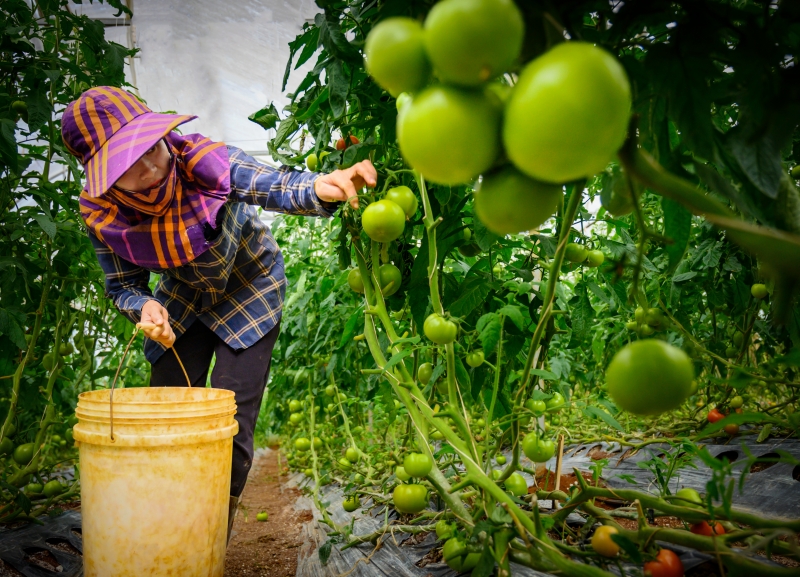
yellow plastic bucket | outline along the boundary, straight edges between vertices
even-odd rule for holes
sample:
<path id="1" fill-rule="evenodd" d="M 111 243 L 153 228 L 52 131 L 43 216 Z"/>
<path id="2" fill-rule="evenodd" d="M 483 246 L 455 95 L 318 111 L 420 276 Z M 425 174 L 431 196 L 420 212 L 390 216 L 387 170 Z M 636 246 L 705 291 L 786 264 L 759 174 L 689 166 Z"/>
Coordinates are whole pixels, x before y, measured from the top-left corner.
<path id="1" fill-rule="evenodd" d="M 80 455 L 84 577 L 137 577 L 141 576 L 222 577 L 224 569 L 233 437 L 238 431 L 234 393 L 224 389 L 167 387 L 118 389 L 113 392 L 113 440 L 111 435 L 112 415 L 109 389 L 79 394 L 74 432 Z"/>

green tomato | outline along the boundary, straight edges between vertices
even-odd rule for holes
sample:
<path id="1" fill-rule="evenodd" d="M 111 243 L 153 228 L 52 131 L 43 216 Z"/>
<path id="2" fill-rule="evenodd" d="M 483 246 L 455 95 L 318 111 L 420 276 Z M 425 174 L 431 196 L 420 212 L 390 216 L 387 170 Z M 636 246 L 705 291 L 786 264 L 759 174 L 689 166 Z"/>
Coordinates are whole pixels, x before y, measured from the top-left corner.
<path id="1" fill-rule="evenodd" d="M 22 466 L 26 466 L 32 461 L 35 451 L 35 447 L 34 443 L 27 443 L 18 446 L 14 449 L 12 457 L 16 463 Z"/>
<path id="2" fill-rule="evenodd" d="M 357 495 L 352 495 L 344 499 L 342 507 L 347 512 L 353 512 L 360 507 L 360 501 Z"/>
<path id="3" fill-rule="evenodd" d="M 316 154 L 312 152 L 306 157 L 305 164 L 309 171 L 316 172 L 318 165 L 318 158 Z"/>
<path id="4" fill-rule="evenodd" d="M 560 43 L 527 64 L 520 74 L 505 110 L 503 125 L 503 140 L 508 157 L 516 167 L 531 177 L 545 182 L 562 183 L 593 175 L 603 170 L 614 157 L 626 138 L 632 103 L 630 84 L 624 69 L 614 55 L 590 43 L 575 40 Z"/>
<path id="5" fill-rule="evenodd" d="M 458 329 L 457 325 L 436 313 L 431 313 L 424 322 L 423 329 L 425 336 L 434 343 L 442 345 L 449 344 L 455 341 L 457 335 Z"/>
<path id="6" fill-rule="evenodd" d="M 524 407 L 534 413 L 537 417 L 542 415 L 547 411 L 547 406 L 545 402 L 541 400 L 535 400 L 531 398 L 525 401 Z"/>
<path id="7" fill-rule="evenodd" d="M 524 453 L 529 459 L 535 463 L 542 463 L 548 461 L 555 453 L 555 443 L 551 440 L 539 438 L 535 433 L 530 433 L 523 438 L 522 445 L 522 449 Z"/>
<path id="8" fill-rule="evenodd" d="M 258 512 L 256 516 L 256 520 L 259 522 L 267 522 L 269 517 L 268 512 Z"/>
<path id="9" fill-rule="evenodd" d="M 336 394 L 336 387 L 333 385 L 328 385 L 325 389 L 325 395 L 329 397 L 334 397 Z"/>
<path id="10" fill-rule="evenodd" d="M 57 480 L 52 480 L 45 484 L 42 491 L 45 496 L 49 498 L 56 496 L 64 492 L 67 489 Z"/>
<path id="11" fill-rule="evenodd" d="M 413 477 L 426 477 L 432 469 L 433 463 L 431 459 L 427 454 L 419 453 L 410 453 L 405 456 L 403 466 L 406 472 Z"/>
<path id="12" fill-rule="evenodd" d="M 289 420 L 291 424 L 295 425 L 299 424 L 302 420 L 303 418 L 303 414 L 299 412 L 295 413 L 291 413 L 289 417 Z"/>
<path id="13" fill-rule="evenodd" d="M 445 542 L 442 552 L 445 563 L 452 569 L 459 572 L 466 572 L 471 570 L 478 564 L 480 557 L 480 553 L 466 553 L 466 544 L 463 540 L 456 537 L 452 537 Z"/>
<path id="14" fill-rule="evenodd" d="M 769 295 L 766 285 L 760 283 L 756 283 L 751 286 L 751 295 L 755 298 L 760 300 L 765 298 Z"/>
<path id="15" fill-rule="evenodd" d="M 567 260 L 574 263 L 580 263 L 587 259 L 588 255 L 588 251 L 583 245 L 575 243 L 569 243 L 566 248 L 564 257 Z"/>
<path id="16" fill-rule="evenodd" d="M 737 395 L 730 400 L 729 405 L 731 408 L 736 409 L 741 408 L 743 405 L 744 401 L 742 397 Z"/>
<path id="17" fill-rule="evenodd" d="M 444 436 L 440 431 L 436 430 L 430 434 L 431 439 L 436 440 L 440 440 L 444 439 Z"/>
<path id="18" fill-rule="evenodd" d="M 309 468 L 306 468 L 304 471 L 304 475 L 308 477 L 313 477 L 313 469 Z"/>
<path id="19" fill-rule="evenodd" d="M 411 475 L 408 474 L 403 466 L 399 465 L 395 468 L 395 475 L 400 481 L 405 482 L 411 479 Z"/>
<path id="20" fill-rule="evenodd" d="M 430 380 L 432 376 L 433 370 L 433 366 L 430 362 L 425 362 L 420 365 L 417 372 L 417 378 L 421 384 L 426 385 Z"/>
<path id="21" fill-rule="evenodd" d="M 417 513 L 428 507 L 428 492 L 425 486 L 417 484 L 402 484 L 394 488 L 393 495 L 393 501 L 396 511 L 403 513 Z"/>
<path id="22" fill-rule="evenodd" d="M 338 461 L 339 466 L 343 469 L 343 470 L 348 471 L 352 469 L 352 465 L 350 461 L 345 457 L 341 457 Z"/>
<path id="23" fill-rule="evenodd" d="M 354 268 L 349 271 L 347 279 L 348 283 L 352 291 L 362 294 L 365 292 L 364 284 L 362 276 L 358 268 Z"/>
<path id="24" fill-rule="evenodd" d="M 690 488 L 683 488 L 677 491 L 676 496 L 684 501 L 677 501 L 674 503 L 684 506 L 689 506 L 685 501 L 687 501 L 691 504 L 699 505 L 701 506 L 705 504 L 699 492 L 694 489 Z"/>
<path id="25" fill-rule="evenodd" d="M 407 218 L 411 218 L 416 213 L 418 206 L 418 201 L 412 190 L 406 186 L 400 186 L 389 189 L 385 196 L 386 199 L 394 202 L 402 208 Z"/>
<path id="26" fill-rule="evenodd" d="M 362 215 L 362 226 L 367 235 L 373 240 L 383 243 L 391 242 L 401 236 L 404 230 L 406 217 L 405 213 L 399 205 L 389 200 L 384 199 L 373 203 L 367 206 Z"/>
<path id="27" fill-rule="evenodd" d="M 25 492 L 29 494 L 41 494 L 43 491 L 43 485 L 39 483 L 31 483 L 25 486 Z"/>
<path id="28" fill-rule="evenodd" d="M 431 65 L 425 50 L 422 24 L 417 20 L 406 17 L 391 17 L 383 20 L 373 27 L 367 37 L 364 50 L 366 69 L 376 82 L 393 96 L 398 97 L 407 92 L 413 92 L 422 88 L 427 82 L 431 73 Z"/>
<path id="29" fill-rule="evenodd" d="M 556 391 L 550 399 L 546 401 L 546 406 L 549 411 L 557 412 L 562 408 L 565 403 L 565 400 L 562 394 L 557 392 Z"/>
<path id="30" fill-rule="evenodd" d="M 679 407 L 690 394 L 694 377 L 694 368 L 691 359 L 680 349 L 659 340 L 649 339 L 631 343 L 622 348 L 613 358 L 606 371 L 606 381 L 608 393 L 617 405 L 622 409 L 638 415 L 656 415 Z"/>
<path id="31" fill-rule="evenodd" d="M 353 447 L 349 447 L 345 453 L 345 458 L 351 463 L 357 463 L 359 460 L 359 453 L 357 449 Z"/>
<path id="32" fill-rule="evenodd" d="M 526 480 L 519 473 L 512 473 L 504 482 L 505 488 L 513 495 L 518 497 L 527 494 L 528 490 L 528 486 Z"/>
<path id="33" fill-rule="evenodd" d="M 598 267 L 604 263 L 605 257 L 603 252 L 599 250 L 592 250 L 588 252 L 586 262 L 586 266 L 593 268 Z"/>
<path id="34" fill-rule="evenodd" d="M 294 399 L 289 401 L 289 409 L 291 413 L 296 413 L 301 411 L 302 409 L 302 403 L 299 401 Z"/>
<path id="35" fill-rule="evenodd" d="M 506 457 L 504 455 L 500 454 L 495 458 L 497 464 L 500 465 L 504 465 L 507 461 Z"/>
<path id="36" fill-rule="evenodd" d="M 456 530 L 456 526 L 454 524 L 450 523 L 444 519 L 440 519 L 435 526 L 435 531 L 438 539 L 448 539 L 454 535 Z"/>
<path id="37" fill-rule="evenodd" d="M 482 350 L 478 350 L 468 354 L 466 358 L 466 362 L 470 367 L 475 368 L 481 366 L 484 362 L 484 354 Z"/>
<path id="38" fill-rule="evenodd" d="M 311 442 L 308 438 L 301 437 L 295 440 L 295 447 L 297 451 L 304 452 L 310 450 L 311 446 Z"/>
<path id="39" fill-rule="evenodd" d="M 379 269 L 379 273 L 381 288 L 383 296 L 387 297 L 393 295 L 399 290 L 402 280 L 401 270 L 392 264 L 388 263 L 380 266 Z"/>

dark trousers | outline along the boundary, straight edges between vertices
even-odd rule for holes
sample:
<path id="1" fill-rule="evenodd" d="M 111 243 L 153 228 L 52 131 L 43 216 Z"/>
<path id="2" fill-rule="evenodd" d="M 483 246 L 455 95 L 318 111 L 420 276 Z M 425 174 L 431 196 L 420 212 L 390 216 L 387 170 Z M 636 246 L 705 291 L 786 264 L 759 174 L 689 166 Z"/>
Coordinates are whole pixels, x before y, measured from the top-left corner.
<path id="1" fill-rule="evenodd" d="M 242 494 L 252 462 L 254 453 L 254 431 L 270 369 L 271 357 L 279 332 L 278 324 L 269 333 L 247 349 L 235 351 L 200 321 L 196 320 L 183 335 L 176 340 L 174 346 L 194 387 L 205 387 L 212 357 L 216 354 L 216 362 L 211 375 L 211 387 L 234 391 L 237 408 L 236 418 L 240 428 L 233 440 L 233 452 L 230 495 L 238 497 Z M 180 386 L 186 384 L 186 379 L 174 355 L 168 350 L 152 365 L 151 386 Z"/>

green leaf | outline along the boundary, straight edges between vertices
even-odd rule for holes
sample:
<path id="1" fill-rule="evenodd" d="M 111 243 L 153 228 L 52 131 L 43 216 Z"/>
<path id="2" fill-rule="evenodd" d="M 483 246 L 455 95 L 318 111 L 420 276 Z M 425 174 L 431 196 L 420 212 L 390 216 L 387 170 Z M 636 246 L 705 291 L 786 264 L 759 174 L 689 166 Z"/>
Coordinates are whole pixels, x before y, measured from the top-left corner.
<path id="1" fill-rule="evenodd" d="M 320 107 L 325 101 L 329 100 L 330 96 L 330 91 L 328 86 L 322 89 L 307 109 L 303 110 L 302 113 L 299 109 L 295 117 L 299 121 L 304 121 L 311 117 Z"/>
<path id="2" fill-rule="evenodd" d="M 538 377 L 544 380 L 558 380 L 558 376 L 549 371 L 542 369 L 531 369 L 530 374 Z"/>
<path id="3" fill-rule="evenodd" d="M 6 166 L 16 173 L 18 172 L 18 153 L 16 139 L 15 135 L 16 125 L 12 120 L 3 117 L 0 121 L 0 158 Z"/>
<path id="4" fill-rule="evenodd" d="M 771 199 L 777 198 L 779 186 L 783 171 L 781 163 L 780 145 L 774 141 L 769 132 L 764 133 L 760 131 L 754 136 L 753 130 L 741 124 L 731 129 L 727 134 L 726 138 L 729 149 L 747 178 L 758 190 Z"/>
<path id="5" fill-rule="evenodd" d="M 38 223 L 44 232 L 52 239 L 54 239 L 56 235 L 57 229 L 55 222 L 47 215 L 43 213 L 40 213 L 33 216 L 34 220 Z"/>
<path id="6" fill-rule="evenodd" d="M 590 280 L 586 282 L 588 288 L 602 301 L 610 307 L 614 305 L 613 299 L 598 285 L 593 281 Z"/>
<path id="7" fill-rule="evenodd" d="M 318 551 L 320 562 L 322 566 L 326 566 L 328 562 L 330 555 L 332 551 L 333 541 L 329 540 L 321 546 Z"/>
<path id="8" fill-rule="evenodd" d="M 26 100 L 28 107 L 28 119 L 27 124 L 31 133 L 36 132 L 50 120 L 52 112 L 52 107 L 45 88 L 41 83 L 36 89 L 31 92 Z"/>
<path id="9" fill-rule="evenodd" d="M 473 222 L 474 235 L 474 239 L 482 251 L 486 251 L 496 242 L 501 238 L 490 231 L 485 226 L 479 219 L 475 218 Z"/>
<path id="10" fill-rule="evenodd" d="M 490 547 L 486 546 L 483 550 L 477 564 L 471 572 L 471 577 L 489 577 L 493 574 L 495 563 L 494 555 L 492 555 Z"/>
<path id="11" fill-rule="evenodd" d="M 476 327 L 485 353 L 491 353 L 499 340 L 501 328 L 499 317 L 496 313 L 488 313 L 479 318 Z"/>
<path id="12" fill-rule="evenodd" d="M 669 258 L 669 270 L 674 271 L 683 256 L 687 247 L 690 236 L 692 215 L 683 205 L 666 197 L 662 197 L 661 202 L 664 215 L 664 231 L 666 236 L 673 240 L 673 243 L 665 246 L 665 251 Z"/>
<path id="13" fill-rule="evenodd" d="M 8 309 L 0 309 L 0 335 L 6 335 L 18 348 L 23 350 L 27 348 L 27 344 L 24 337 L 24 327 L 26 316 L 24 312 L 18 310 Z"/>
<path id="14" fill-rule="evenodd" d="M 611 536 L 612 541 L 617 544 L 634 563 L 640 564 L 643 562 L 643 558 L 639 549 L 638 545 L 620 533 L 613 533 Z"/>
<path id="15" fill-rule="evenodd" d="M 296 303 L 305 293 L 305 286 L 307 278 L 307 271 L 303 270 L 298 281 L 297 286 L 290 296 L 286 301 L 284 306 L 284 310 L 288 309 Z"/>
<path id="16" fill-rule="evenodd" d="M 298 122 L 293 116 L 289 116 L 281 121 L 276 133 L 275 139 L 271 142 L 275 148 L 279 148 L 287 139 L 292 134 L 298 129 Z"/>
<path id="17" fill-rule="evenodd" d="M 261 109 L 248 116 L 248 119 L 267 130 L 274 129 L 280 120 L 279 114 L 273 102 L 266 107 Z"/>
<path id="18" fill-rule="evenodd" d="M 457 382 L 463 395 L 471 396 L 471 382 L 468 371 L 466 369 L 462 361 L 461 357 L 457 356 L 455 360 L 455 370 Z"/>
<path id="19" fill-rule="evenodd" d="M 606 412 L 594 406 L 589 406 L 582 409 L 582 412 L 585 416 L 598 418 L 619 431 L 624 432 L 623 428 L 613 416 Z"/>
<path id="20" fill-rule="evenodd" d="M 413 349 L 408 348 L 402 351 L 393 355 L 389 360 L 384 367 L 384 370 L 388 371 L 390 369 L 414 352 Z"/>
<path id="21" fill-rule="evenodd" d="M 363 313 L 359 307 L 348 319 L 347 323 L 345 324 L 344 331 L 340 340 L 338 348 L 342 348 L 351 342 L 356 333 L 356 331 L 363 319 Z"/>
<path id="22" fill-rule="evenodd" d="M 695 271 L 690 271 L 683 273 L 677 274 L 673 277 L 672 282 L 675 283 L 680 283 L 693 278 L 699 274 Z"/>
<path id="23" fill-rule="evenodd" d="M 595 314 L 588 297 L 585 285 L 579 285 L 576 290 L 577 294 L 570 303 L 572 305 L 569 319 L 572 330 L 572 334 L 567 348 L 574 348 L 580 346 L 589 335 Z"/>
<path id="24" fill-rule="evenodd" d="M 506 305 L 497 311 L 497 312 L 504 315 L 508 318 L 522 331 L 525 323 L 523 314 L 521 308 L 513 305 Z"/>
<path id="25" fill-rule="evenodd" d="M 350 78 L 345 73 L 341 62 L 337 60 L 331 63 L 327 69 L 327 81 L 329 92 L 329 100 L 334 119 L 340 118 L 344 113 L 346 109 L 346 101 L 350 86 Z"/>
<path id="26" fill-rule="evenodd" d="M 324 14 L 317 14 L 315 17 L 315 24 L 319 30 L 318 35 L 318 43 L 334 57 L 361 64 L 361 57 L 359 53 L 348 41 L 345 35 L 337 14 L 326 8 Z"/>
<path id="27" fill-rule="evenodd" d="M 465 317 L 477 307 L 484 302 L 491 289 L 491 285 L 480 276 L 475 275 L 470 277 L 461 284 L 461 295 L 449 308 L 450 313 L 458 317 Z"/>

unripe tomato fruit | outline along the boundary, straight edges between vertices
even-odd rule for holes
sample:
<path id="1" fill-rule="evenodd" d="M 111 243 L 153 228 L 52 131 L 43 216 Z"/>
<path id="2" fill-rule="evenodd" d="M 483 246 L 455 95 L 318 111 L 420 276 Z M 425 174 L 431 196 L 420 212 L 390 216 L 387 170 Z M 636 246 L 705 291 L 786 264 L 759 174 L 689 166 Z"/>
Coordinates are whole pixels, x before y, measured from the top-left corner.
<path id="1" fill-rule="evenodd" d="M 303 471 L 303 472 L 305 476 L 309 477 L 313 477 L 313 469 L 307 468 Z"/>
<path id="2" fill-rule="evenodd" d="M 755 298 L 760 300 L 765 298 L 768 294 L 768 290 L 765 284 L 757 283 L 751 286 L 751 295 Z"/>
<path id="3" fill-rule="evenodd" d="M 510 166 L 484 176 L 474 195 L 473 205 L 475 213 L 488 229 L 499 235 L 513 234 L 535 229 L 545 222 L 556 210 L 563 195 L 561 186 L 534 180 Z"/>
<path id="4" fill-rule="evenodd" d="M 528 488 L 526 480 L 518 473 L 512 473 L 504 482 L 505 488 L 513 495 L 518 497 L 527 494 Z"/>
<path id="5" fill-rule="evenodd" d="M 456 324 L 435 313 L 428 316 L 424 322 L 423 329 L 425 335 L 428 339 L 437 344 L 443 345 L 451 343 L 455 341 L 457 334 L 458 328 Z"/>
<path id="6" fill-rule="evenodd" d="M 715 408 L 709 411 L 707 415 L 707 419 L 709 423 L 715 423 L 723 419 L 725 416 L 719 409 Z"/>
<path id="7" fill-rule="evenodd" d="M 405 484 L 396 486 L 393 492 L 393 502 L 396 510 L 402 513 L 417 513 L 428 507 L 428 493 L 425 486 L 417 484 Z"/>
<path id="8" fill-rule="evenodd" d="M 25 492 L 29 494 L 41 494 L 43 491 L 43 485 L 39 483 L 31 483 L 25 486 Z"/>
<path id="9" fill-rule="evenodd" d="M 325 389 L 325 395 L 329 397 L 334 397 L 336 394 L 336 389 L 334 385 L 327 385 Z"/>
<path id="10" fill-rule="evenodd" d="M 444 437 L 443 433 L 437 430 L 434 430 L 430 435 L 431 439 L 436 440 L 442 440 Z"/>
<path id="11" fill-rule="evenodd" d="M 604 525 L 597 528 L 592 536 L 591 541 L 592 548 L 600 555 L 607 557 L 614 557 L 619 553 L 620 547 L 612 540 L 611 536 L 618 533 L 618 531 L 615 527 L 608 525 Z"/>
<path id="12" fill-rule="evenodd" d="M 424 40 L 426 50 L 439 77 L 445 82 L 467 86 L 477 86 L 506 71 L 519 55 L 523 43 L 524 25 L 522 14 L 512 0 L 446 0 L 436 3 L 426 17 Z"/>
<path id="13" fill-rule="evenodd" d="M 351 463 L 357 463 L 359 460 L 359 453 L 357 449 L 353 447 L 349 447 L 345 453 L 345 458 Z"/>
<path id="14" fill-rule="evenodd" d="M 389 262 L 378 267 L 382 293 L 385 298 L 394 294 L 399 290 L 402 280 L 402 275 L 400 269 Z"/>
<path id="15" fill-rule="evenodd" d="M 443 557 L 447 565 L 452 569 L 459 572 L 466 572 L 472 570 L 477 564 L 480 559 L 480 553 L 464 553 L 460 555 L 458 553 L 464 551 L 466 544 L 464 541 L 456 537 L 452 537 L 446 541 L 442 549 Z"/>
<path id="16" fill-rule="evenodd" d="M 51 480 L 44 485 L 42 492 L 46 497 L 50 498 L 58 495 L 64 492 L 66 488 L 57 480 Z"/>
<path id="17" fill-rule="evenodd" d="M 676 505 L 677 504 L 684 506 L 690 506 L 690 504 L 698 505 L 703 506 L 703 500 L 699 492 L 694 489 L 690 488 L 682 488 L 675 494 L 678 498 L 689 502 L 676 501 Z"/>
<path id="18" fill-rule="evenodd" d="M 256 520 L 259 522 L 267 522 L 269 517 L 268 512 L 258 512 L 256 516 Z"/>
<path id="19" fill-rule="evenodd" d="M 561 393 L 555 392 L 551 398 L 546 401 L 546 405 L 547 409 L 551 411 L 558 412 L 565 403 L 565 399 Z"/>
<path id="20" fill-rule="evenodd" d="M 691 525 L 690 530 L 691 533 L 704 536 L 712 536 L 725 534 L 725 528 L 720 523 L 716 522 L 710 523 L 706 521 L 701 521 L 701 522 Z"/>
<path id="21" fill-rule="evenodd" d="M 466 362 L 470 367 L 475 368 L 481 366 L 484 362 L 484 355 L 483 351 L 475 351 L 466 355 Z"/>
<path id="22" fill-rule="evenodd" d="M 447 539 L 453 536 L 456 528 L 455 525 L 448 522 L 444 519 L 440 519 L 435 526 L 435 531 L 438 539 Z"/>
<path id="23" fill-rule="evenodd" d="M 404 17 L 393 17 L 380 21 L 368 34 L 365 45 L 365 66 L 368 72 L 379 85 L 395 97 L 404 92 L 413 92 L 425 86 L 431 72 L 431 66 L 425 50 L 422 25 L 415 19 Z"/>
<path id="24" fill-rule="evenodd" d="M 420 365 L 417 372 L 417 377 L 420 383 L 424 385 L 428 383 L 432 376 L 433 370 L 433 366 L 430 362 L 425 362 Z"/>
<path id="25" fill-rule="evenodd" d="M 644 568 L 645 575 L 648 571 L 652 577 L 683 577 L 684 571 L 682 563 L 679 557 L 675 553 L 668 549 L 661 549 L 658 553 L 656 559 L 645 563 Z"/>
<path id="26" fill-rule="evenodd" d="M 414 477 L 424 477 L 428 475 L 432 469 L 433 463 L 430 457 L 423 453 L 410 453 L 405 456 L 403 466 L 407 474 L 408 474 Z"/>
<path id="27" fill-rule="evenodd" d="M 444 185 L 468 184 L 492 166 L 500 150 L 500 132 L 501 112 L 483 92 L 462 90 L 453 86 L 441 85 L 432 85 L 418 94 L 397 120 L 397 139 L 402 154 L 408 164 L 432 182 Z"/>
<path id="28" fill-rule="evenodd" d="M 503 139 L 508 156 L 517 167 L 530 176 L 547 182 L 562 183 L 592 175 L 604 169 L 625 140 L 631 109 L 631 90 L 625 71 L 616 58 L 604 50 L 586 42 L 570 41 L 558 44 L 525 66 L 504 111 Z"/>
<path id="29" fill-rule="evenodd" d="M 584 261 L 588 256 L 588 250 L 582 245 L 575 243 L 569 243 L 567 245 L 564 258 L 569 261 L 575 263 L 580 263 Z"/>
<path id="30" fill-rule="evenodd" d="M 324 444 L 321 438 L 319 437 L 314 437 L 313 440 L 313 446 L 315 450 L 318 450 L 322 448 Z"/>
<path id="31" fill-rule="evenodd" d="M 318 165 L 318 156 L 314 153 L 310 153 L 306 158 L 305 162 L 307 169 L 313 172 L 316 172 Z"/>
<path id="32" fill-rule="evenodd" d="M 348 471 L 352 469 L 352 465 L 350 461 L 345 457 L 341 457 L 338 461 L 339 466 L 343 469 L 343 470 Z"/>
<path id="33" fill-rule="evenodd" d="M 689 396 L 694 375 L 694 369 L 691 359 L 680 349 L 662 341 L 650 339 L 630 343 L 617 352 L 606 370 L 606 380 L 608 393 L 617 405 L 624 410 L 640 415 L 656 415 L 678 407 Z"/>
<path id="34" fill-rule="evenodd" d="M 59 354 L 62 356 L 68 356 L 74 352 L 74 348 L 71 342 L 65 342 L 60 344 L 59 349 Z"/>
<path id="35" fill-rule="evenodd" d="M 302 403 L 299 401 L 293 399 L 289 401 L 289 409 L 291 413 L 296 413 L 302 410 Z"/>
<path id="36" fill-rule="evenodd" d="M 18 464 L 24 466 L 29 464 L 32 460 L 34 455 L 35 449 L 34 443 L 27 443 L 20 445 L 15 448 L 12 456 L 14 461 Z"/>
<path id="37" fill-rule="evenodd" d="M 535 400 L 531 398 L 525 401 L 524 407 L 531 411 L 537 416 L 541 416 L 546 412 L 547 406 L 545 402 L 541 400 Z"/>
<path id="38" fill-rule="evenodd" d="M 742 397 L 737 395 L 730 400 L 729 405 L 732 409 L 737 409 L 743 406 L 744 401 Z"/>
<path id="39" fill-rule="evenodd" d="M 498 465 L 504 465 L 507 461 L 506 457 L 503 455 L 501 454 L 497 456 L 495 460 Z"/>
<path id="40" fill-rule="evenodd" d="M 395 469 L 395 474 L 398 479 L 403 482 L 407 481 L 412 477 L 406 471 L 404 467 L 399 464 Z"/>
<path id="41" fill-rule="evenodd" d="M 13 453 L 14 449 L 14 445 L 11 439 L 6 436 L 0 443 L 0 455 L 5 455 Z"/>
<path id="42" fill-rule="evenodd" d="M 406 186 L 399 186 L 391 189 L 387 192 L 384 198 L 398 204 L 403 210 L 407 218 L 411 217 L 416 213 L 418 206 L 418 201 L 412 190 Z"/>
<path id="43" fill-rule="evenodd" d="M 358 268 L 354 268 L 349 271 L 347 279 L 348 284 L 353 291 L 363 294 L 365 290 L 362 276 Z"/>
<path id="44" fill-rule="evenodd" d="M 384 199 L 373 203 L 367 206 L 362 215 L 362 226 L 367 235 L 373 240 L 384 243 L 393 241 L 399 237 L 403 232 L 406 218 L 403 209 L 397 204 L 389 200 Z"/>
<path id="45" fill-rule="evenodd" d="M 342 505 L 343 509 L 347 512 L 352 512 L 356 510 L 360 507 L 360 500 L 356 495 L 352 495 L 346 498 L 345 498 Z"/>
<path id="46" fill-rule="evenodd" d="M 295 446 L 296 450 L 303 452 L 310 450 L 311 446 L 311 441 L 307 438 L 301 437 L 295 440 Z"/>
<path id="47" fill-rule="evenodd" d="M 542 463 L 548 461 L 555 453 L 555 444 L 552 440 L 542 439 L 538 437 L 535 433 L 529 433 L 523 438 L 522 445 L 522 449 L 527 458 L 536 463 Z"/>
<path id="48" fill-rule="evenodd" d="M 594 267 L 598 267 L 604 263 L 605 257 L 604 253 L 599 250 L 592 250 L 588 252 L 586 262 L 586 266 L 594 268 Z"/>

